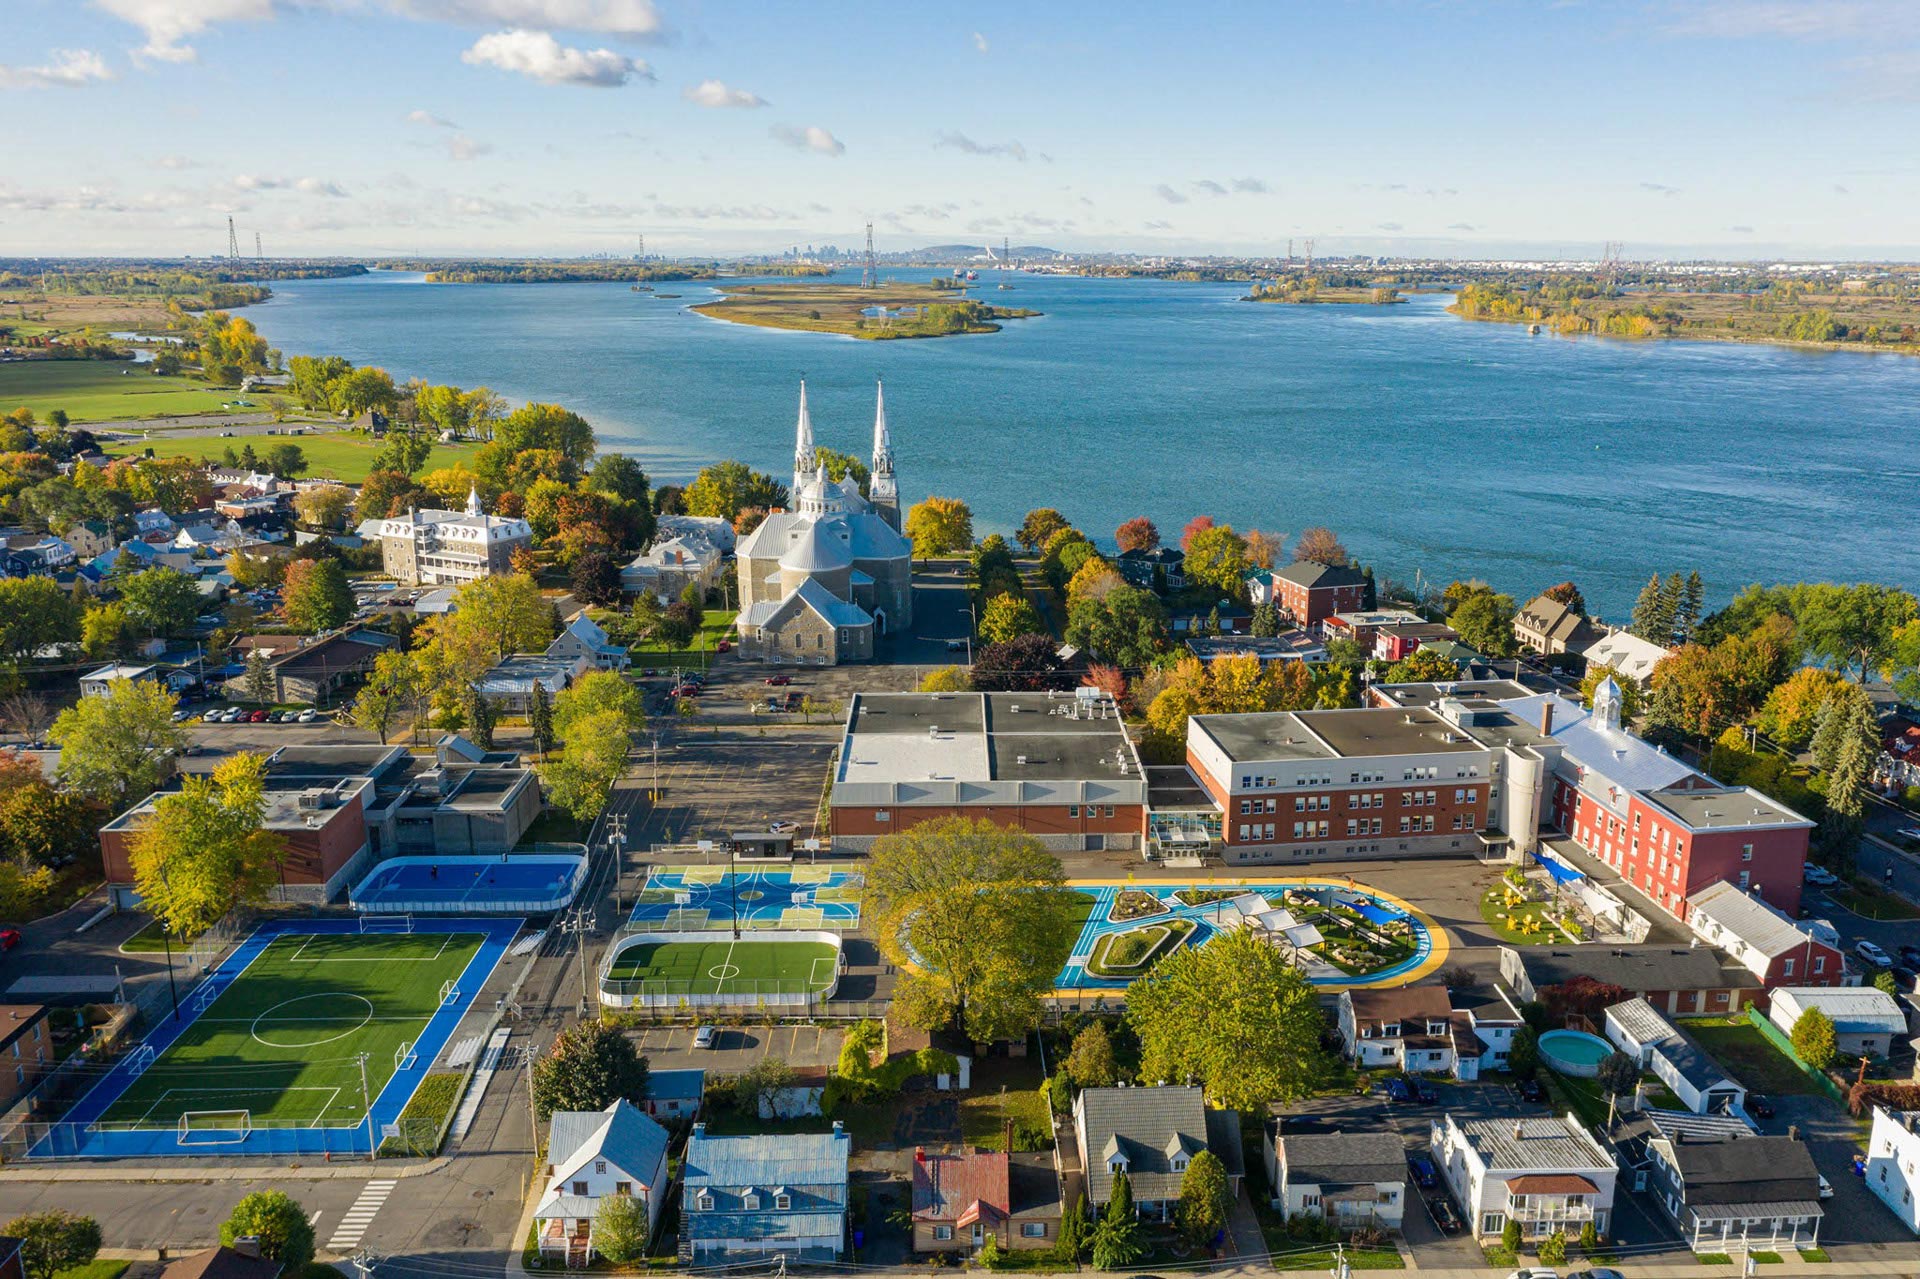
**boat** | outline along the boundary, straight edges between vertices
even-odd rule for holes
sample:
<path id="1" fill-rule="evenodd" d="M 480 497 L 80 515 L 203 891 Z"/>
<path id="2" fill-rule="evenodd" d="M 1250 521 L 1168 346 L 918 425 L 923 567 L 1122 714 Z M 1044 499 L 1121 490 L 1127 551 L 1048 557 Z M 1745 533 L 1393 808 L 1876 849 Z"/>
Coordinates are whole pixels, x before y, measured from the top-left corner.
<path id="1" fill-rule="evenodd" d="M 652 292 L 653 288 L 649 285 L 636 285 L 631 286 L 631 291 L 636 292 Z"/>
<path id="2" fill-rule="evenodd" d="M 1527 327 L 1527 334 L 1536 336 L 1540 334 L 1542 330 L 1542 326 L 1538 323 L 1530 323 Z"/>
<path id="3" fill-rule="evenodd" d="M 1006 283 L 1001 283 L 995 286 L 1000 290 L 1011 290 L 1016 286 Z"/>

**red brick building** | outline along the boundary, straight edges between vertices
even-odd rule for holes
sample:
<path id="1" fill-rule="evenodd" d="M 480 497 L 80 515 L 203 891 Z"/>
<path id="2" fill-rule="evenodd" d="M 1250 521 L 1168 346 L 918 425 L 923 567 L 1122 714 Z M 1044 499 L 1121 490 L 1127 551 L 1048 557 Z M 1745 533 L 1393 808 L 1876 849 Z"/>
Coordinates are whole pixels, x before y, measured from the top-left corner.
<path id="1" fill-rule="evenodd" d="M 1459 636 L 1453 629 L 1441 623 L 1417 622 L 1388 625 L 1379 628 L 1375 633 L 1372 656 L 1376 659 L 1398 663 L 1408 657 L 1424 643 L 1445 640 L 1458 642 Z"/>
<path id="2" fill-rule="evenodd" d="M 1272 587 L 1278 609 L 1296 625 L 1312 629 L 1336 613 L 1356 612 L 1363 608 L 1366 594 L 1366 578 L 1352 567 L 1324 565 L 1307 561 L 1300 561 L 1272 571 Z"/>

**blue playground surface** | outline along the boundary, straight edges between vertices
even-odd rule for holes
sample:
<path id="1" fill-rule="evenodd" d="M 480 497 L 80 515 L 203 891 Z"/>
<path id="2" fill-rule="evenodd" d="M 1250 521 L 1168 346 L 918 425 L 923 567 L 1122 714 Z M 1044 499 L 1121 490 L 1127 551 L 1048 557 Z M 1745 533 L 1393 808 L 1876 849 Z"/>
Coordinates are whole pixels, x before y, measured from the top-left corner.
<path id="1" fill-rule="evenodd" d="M 1316 889 L 1329 900 L 1350 907 L 1374 924 L 1406 919 L 1412 926 L 1416 947 L 1412 956 L 1390 967 L 1357 978 L 1343 975 L 1309 977 L 1314 984 L 1333 986 L 1382 983 L 1417 969 L 1432 953 L 1433 938 L 1424 924 L 1401 908 L 1360 888 L 1351 889 L 1319 881 L 1300 880 L 1235 884 L 1072 884 L 1074 889 L 1097 899 L 1055 987 L 1063 991 L 1118 990 L 1129 984 L 1127 980 L 1094 975 L 1085 967 L 1097 941 L 1104 936 L 1127 932 L 1148 924 L 1183 918 L 1196 925 L 1187 946 L 1202 946 L 1219 932 L 1221 919 L 1231 928 L 1236 920 L 1224 900 L 1193 906 L 1183 905 L 1174 895 L 1181 892 L 1230 890 L 1258 893 L 1278 907 L 1288 889 Z M 1116 899 L 1125 891 L 1143 892 L 1159 899 L 1171 909 L 1163 913 L 1117 922 L 1109 918 Z"/>
<path id="2" fill-rule="evenodd" d="M 503 856 L 401 856 L 380 861 L 350 893 L 350 904 L 360 911 L 403 913 L 457 913 L 473 911 L 530 914 L 561 910 L 571 903 L 586 875 L 587 858 L 579 854 L 523 854 Z"/>
<path id="3" fill-rule="evenodd" d="M 694 930 L 731 927 L 736 903 L 741 927 L 759 930 L 821 928 L 847 931 L 859 925 L 864 876 L 856 872 L 815 870 L 736 870 L 732 875 L 722 868 L 686 867 L 652 870 L 630 917 L 633 923 L 661 929 Z"/>
<path id="4" fill-rule="evenodd" d="M 154 1053 L 129 1053 L 57 1123 L 49 1124 L 27 1153 L 34 1158 L 113 1158 L 206 1155 L 253 1157 L 367 1155 L 369 1124 L 365 1120 L 348 1127 L 256 1127 L 238 1139 L 210 1146 L 199 1140 L 182 1141 L 177 1127 L 102 1130 L 95 1125 L 137 1078 L 144 1062 L 164 1053 L 191 1024 L 204 1006 L 198 996 L 210 987 L 220 990 L 247 968 L 277 938 L 289 935 L 356 934 L 362 931 L 358 920 L 317 919 L 263 923 L 192 992 L 182 992 L 179 1017 L 163 1019 L 143 1041 Z M 394 1072 L 374 1100 L 370 1113 L 373 1140 L 381 1141 L 383 1126 L 394 1123 L 438 1058 L 498 962 L 520 930 L 523 920 L 492 917 L 424 919 L 413 922 L 413 932 L 481 934 L 485 939 L 458 979 L 459 997 L 440 1006 L 415 1041 L 411 1063 Z"/>

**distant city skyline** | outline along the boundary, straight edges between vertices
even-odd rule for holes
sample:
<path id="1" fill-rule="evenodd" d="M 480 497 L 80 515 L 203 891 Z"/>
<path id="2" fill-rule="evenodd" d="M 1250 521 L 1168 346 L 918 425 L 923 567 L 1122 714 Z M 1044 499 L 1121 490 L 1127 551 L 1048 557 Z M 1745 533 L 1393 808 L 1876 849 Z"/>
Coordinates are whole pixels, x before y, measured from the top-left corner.
<path id="1" fill-rule="evenodd" d="M 1429 5 L 1378 0 L 1338 6 L 977 3 L 963 8 L 642 0 L 7 0 L 0 32 L 0 104 L 13 123 L 0 154 L 0 255 L 222 255 L 231 214 L 247 256 L 257 232 L 267 255 L 632 254 L 639 233 L 657 255 L 767 253 L 806 243 L 856 247 L 870 219 L 882 251 L 1011 239 L 1075 252 L 1276 255 L 1311 236 L 1320 255 L 1590 258 L 1620 240 L 1628 258 L 1919 258 L 1920 4 L 1904 0 L 1657 0 Z"/>

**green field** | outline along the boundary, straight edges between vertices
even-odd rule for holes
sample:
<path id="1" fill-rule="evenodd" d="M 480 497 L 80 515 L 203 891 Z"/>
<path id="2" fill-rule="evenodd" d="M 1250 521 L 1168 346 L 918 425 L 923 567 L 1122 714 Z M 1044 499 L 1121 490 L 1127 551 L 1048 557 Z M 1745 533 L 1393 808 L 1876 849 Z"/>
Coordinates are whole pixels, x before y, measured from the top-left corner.
<path id="1" fill-rule="evenodd" d="M 231 439 L 212 435 L 197 435 L 184 438 L 152 437 L 108 450 L 119 456 L 140 456 L 150 448 L 156 457 L 181 456 L 219 460 L 228 446 L 238 449 L 249 443 L 258 451 L 282 442 L 300 446 L 309 464 L 309 475 L 355 483 L 364 482 L 380 444 L 358 434 L 313 434 L 287 437 L 262 435 L 258 430 L 239 429 Z M 478 445 L 435 445 L 424 468 L 430 470 L 470 461 Z"/>
<path id="2" fill-rule="evenodd" d="M 608 975 L 613 980 L 659 983 L 658 994 L 710 995 L 795 994 L 831 988 L 837 968 L 837 947 L 827 942 L 736 940 L 722 936 L 711 941 L 640 943 L 616 955 Z"/>
<path id="3" fill-rule="evenodd" d="M 175 1128 L 183 1112 L 225 1112 L 209 1123 L 232 1127 L 231 1111 L 247 1110 L 253 1126 L 347 1127 L 366 1119 L 357 1054 L 366 1054 L 367 1097 L 374 1098 L 397 1070 L 396 1050 L 413 1043 L 440 1006 L 443 983 L 457 980 L 483 942 L 478 934 L 417 933 L 398 935 L 338 934 L 292 935 L 275 939 L 102 1115 L 101 1127 Z"/>
<path id="4" fill-rule="evenodd" d="M 0 364 L 0 415 L 24 405 L 43 422 L 54 409 L 64 409 L 74 423 L 215 412 L 238 397 L 238 391 L 217 388 L 183 377 L 156 377 L 143 366 L 121 361 L 73 360 L 37 360 Z M 247 398 L 259 405 L 264 397 L 251 393 Z"/>

